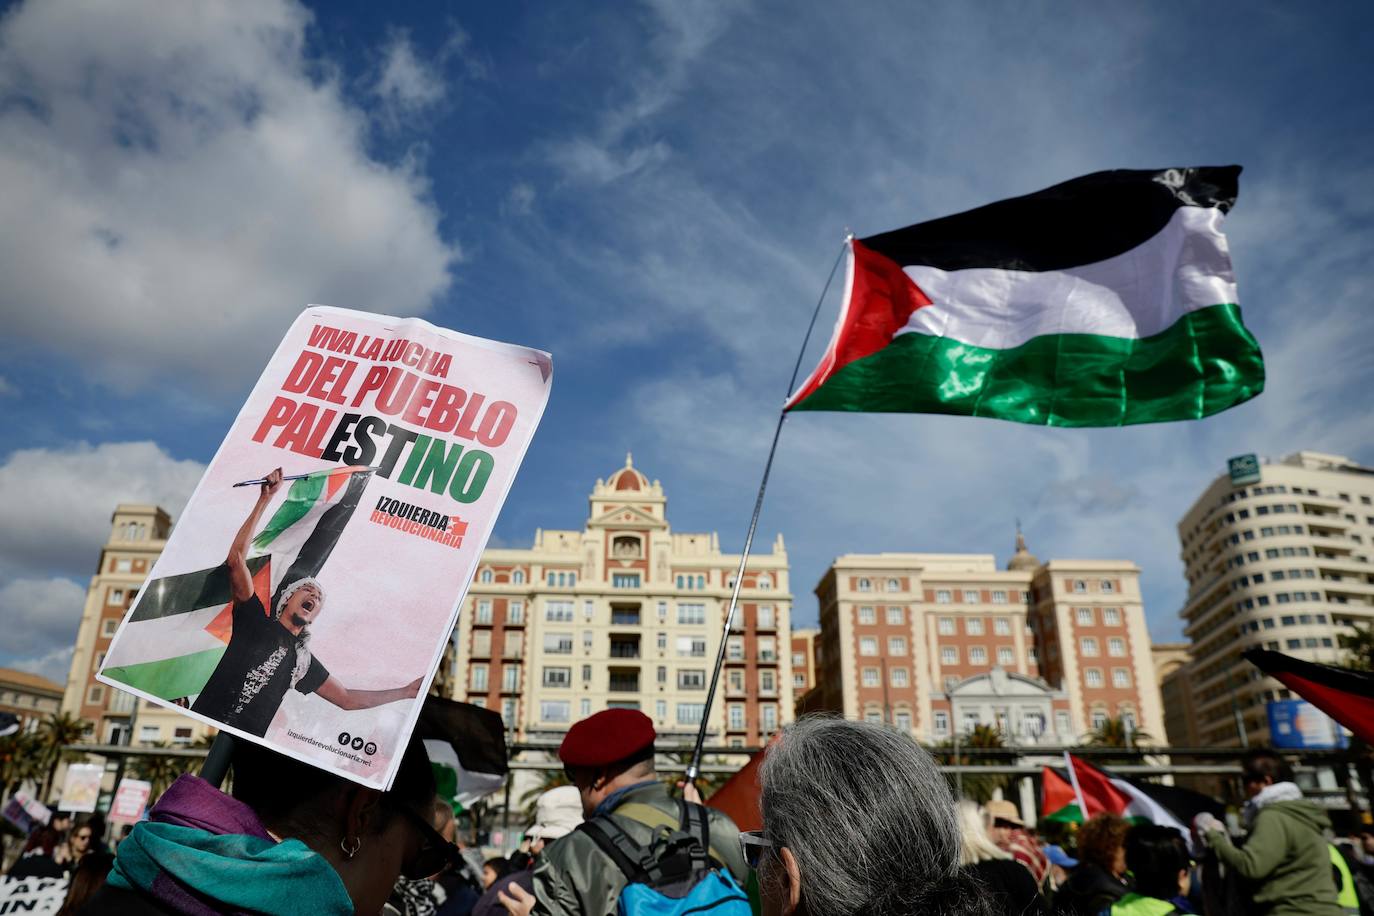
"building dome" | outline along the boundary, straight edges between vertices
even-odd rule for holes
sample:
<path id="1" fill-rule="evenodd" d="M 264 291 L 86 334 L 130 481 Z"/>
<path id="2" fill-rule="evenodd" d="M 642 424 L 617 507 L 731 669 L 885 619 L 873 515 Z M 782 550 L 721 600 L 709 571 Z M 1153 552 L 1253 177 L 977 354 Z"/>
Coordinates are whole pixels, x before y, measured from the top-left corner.
<path id="1" fill-rule="evenodd" d="M 624 467 L 611 475 L 609 482 L 615 491 L 640 491 L 649 489 L 649 483 L 647 478 L 633 467 L 632 456 L 628 451 Z"/>
<path id="2" fill-rule="evenodd" d="M 1033 571 L 1041 565 L 1039 560 L 1027 549 L 1024 537 L 1018 526 L 1015 552 L 1008 562 L 1006 569 L 1013 571 Z"/>

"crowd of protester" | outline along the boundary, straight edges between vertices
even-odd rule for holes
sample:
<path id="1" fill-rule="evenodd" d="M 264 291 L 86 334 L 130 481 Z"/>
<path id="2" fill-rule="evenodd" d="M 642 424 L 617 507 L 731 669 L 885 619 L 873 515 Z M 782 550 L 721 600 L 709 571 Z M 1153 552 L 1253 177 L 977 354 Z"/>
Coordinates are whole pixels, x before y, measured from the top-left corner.
<path id="1" fill-rule="evenodd" d="M 631 710 L 608 710 L 573 725 L 558 752 L 570 783 L 540 795 L 520 845 L 504 856 L 486 858 L 457 840 L 453 808 L 436 797 L 434 777 L 420 742 L 411 742 L 391 790 L 375 791 L 246 742 L 236 743 L 229 792 L 185 775 L 163 793 L 145 819 L 107 848 L 105 822 L 99 814 L 75 820 L 62 812 L 32 831 L 8 873 L 15 878 L 69 878 L 61 914 L 384 913 L 400 916 L 489 916 L 496 913 L 609 915 L 711 911 L 715 916 L 762 912 L 768 916 L 903 916 L 920 913 L 978 916 L 1297 916 L 1374 916 L 1374 828 L 1359 824 L 1337 839 L 1325 811 L 1303 796 L 1286 761 L 1275 752 L 1254 750 L 1241 761 L 1246 802 L 1234 831 L 1210 814 L 1199 815 L 1188 831 L 1100 812 L 1079 825 L 1029 824 L 1013 801 L 956 799 L 931 756 L 908 736 L 879 725 L 821 716 L 802 717 L 770 745 L 759 772 L 761 829 L 742 833 L 724 813 L 696 805 L 690 785 L 682 798 L 654 771 L 654 730 L 648 718 Z"/>

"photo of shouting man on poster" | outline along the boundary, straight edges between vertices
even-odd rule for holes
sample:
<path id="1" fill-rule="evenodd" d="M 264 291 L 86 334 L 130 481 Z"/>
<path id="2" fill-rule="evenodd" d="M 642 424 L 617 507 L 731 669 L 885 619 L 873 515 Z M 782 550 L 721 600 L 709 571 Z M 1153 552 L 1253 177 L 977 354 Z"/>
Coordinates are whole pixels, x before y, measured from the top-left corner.
<path id="1" fill-rule="evenodd" d="M 422 677 L 396 688 L 371 690 L 352 689 L 341 683 L 309 649 L 310 626 L 318 619 L 326 603 L 325 589 L 313 576 L 284 583 L 270 613 L 256 593 L 247 561 L 253 534 L 263 514 L 283 481 L 280 467 L 264 477 L 256 503 L 235 536 L 226 560 L 232 598 L 232 633 L 226 650 L 191 707 L 196 713 L 250 734 L 264 737 L 289 688 L 304 694 L 313 693 L 343 710 L 366 709 L 416 697 L 421 689 Z"/>

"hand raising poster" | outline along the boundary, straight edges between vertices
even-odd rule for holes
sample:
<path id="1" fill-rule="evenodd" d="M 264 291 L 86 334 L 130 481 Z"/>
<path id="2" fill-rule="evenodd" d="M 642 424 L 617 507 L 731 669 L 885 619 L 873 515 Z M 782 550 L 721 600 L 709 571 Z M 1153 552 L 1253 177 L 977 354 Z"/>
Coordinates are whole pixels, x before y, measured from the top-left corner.
<path id="1" fill-rule="evenodd" d="M 98 677 L 101 681 L 368 785 L 388 787 L 433 672 L 446 646 L 465 591 L 547 402 L 553 371 L 548 353 L 454 333 L 422 322 L 312 305 L 292 325 L 197 487 L 143 590 L 117 632 Z"/>

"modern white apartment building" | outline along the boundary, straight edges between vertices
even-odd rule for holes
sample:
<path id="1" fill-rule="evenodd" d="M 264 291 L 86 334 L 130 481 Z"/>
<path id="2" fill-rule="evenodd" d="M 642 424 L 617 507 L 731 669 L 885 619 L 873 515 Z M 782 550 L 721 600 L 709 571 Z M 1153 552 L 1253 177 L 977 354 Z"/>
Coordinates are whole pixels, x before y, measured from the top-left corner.
<path id="1" fill-rule="evenodd" d="M 1239 658 L 1246 648 L 1263 647 L 1313 661 L 1332 663 L 1340 659 L 1337 636 L 1354 624 L 1374 622 L 1374 471 L 1341 456 L 1302 451 L 1277 461 L 1261 461 L 1250 455 L 1232 460 L 1230 470 L 1212 481 L 1177 526 L 1189 592 L 1182 614 L 1193 660 L 1172 677 L 1185 676 L 1193 699 L 1191 731 L 1202 745 L 1268 742 L 1267 702 L 1290 697 L 1288 690 Z"/>

